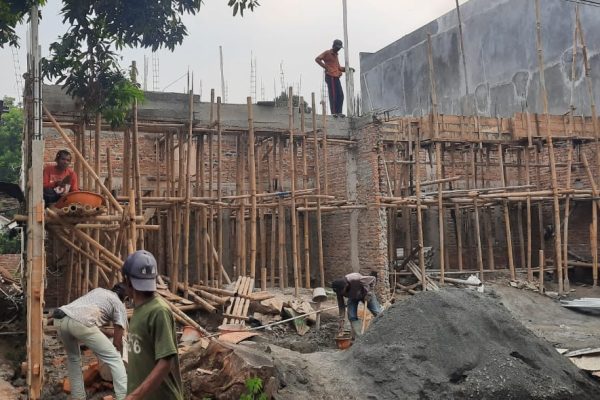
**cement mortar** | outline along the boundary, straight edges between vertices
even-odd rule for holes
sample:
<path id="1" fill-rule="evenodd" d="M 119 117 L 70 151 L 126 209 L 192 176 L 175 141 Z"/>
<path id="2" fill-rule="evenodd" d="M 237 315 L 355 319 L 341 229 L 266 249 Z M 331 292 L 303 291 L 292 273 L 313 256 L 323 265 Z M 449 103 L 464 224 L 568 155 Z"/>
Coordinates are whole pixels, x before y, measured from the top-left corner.
<path id="1" fill-rule="evenodd" d="M 365 389 L 362 398 L 385 399 L 441 399 L 464 398 L 489 399 L 591 399 L 600 397 L 600 385 L 593 381 L 561 355 L 546 341 L 537 337 L 511 316 L 494 296 L 461 289 L 450 289 L 442 291 L 422 293 L 395 304 L 374 321 L 367 333 L 358 340 L 345 356 L 350 374 L 355 373 Z"/>

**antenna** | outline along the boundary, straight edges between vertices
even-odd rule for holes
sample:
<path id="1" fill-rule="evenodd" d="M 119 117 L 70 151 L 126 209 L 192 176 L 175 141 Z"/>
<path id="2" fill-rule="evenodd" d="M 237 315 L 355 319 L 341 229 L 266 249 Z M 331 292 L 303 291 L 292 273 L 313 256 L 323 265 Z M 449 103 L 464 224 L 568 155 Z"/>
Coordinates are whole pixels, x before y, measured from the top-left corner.
<path id="1" fill-rule="evenodd" d="M 251 53 L 251 65 L 250 86 L 250 95 L 256 102 L 257 98 L 257 87 L 256 76 L 257 72 L 256 65 L 256 58 L 254 57 L 252 51 Z"/>
<path id="2" fill-rule="evenodd" d="M 152 53 L 152 63 L 153 69 L 152 67 L 153 79 L 153 91 L 159 91 L 159 58 L 157 54 L 156 53 Z"/>
<path id="3" fill-rule="evenodd" d="M 265 101 L 265 88 L 264 84 L 262 80 L 262 77 L 261 80 L 261 101 Z"/>
<path id="4" fill-rule="evenodd" d="M 16 87 L 18 92 L 18 98 L 22 103 L 23 93 L 23 84 L 21 70 L 17 52 L 15 48 L 11 46 L 12 53 L 14 70 L 16 83 Z"/>
<path id="5" fill-rule="evenodd" d="M 281 93 L 286 93 L 285 76 L 283 66 L 283 61 L 281 61 L 280 66 L 280 77 Z"/>

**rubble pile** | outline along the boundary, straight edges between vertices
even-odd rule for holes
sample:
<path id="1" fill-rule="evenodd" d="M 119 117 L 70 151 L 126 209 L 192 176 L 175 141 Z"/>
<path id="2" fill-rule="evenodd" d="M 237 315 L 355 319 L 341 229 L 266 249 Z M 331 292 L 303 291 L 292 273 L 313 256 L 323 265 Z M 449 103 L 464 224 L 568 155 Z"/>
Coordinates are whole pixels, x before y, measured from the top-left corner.
<path id="1" fill-rule="evenodd" d="M 537 337 L 514 318 L 498 300 L 490 295 L 457 289 L 449 289 L 422 293 L 394 305 L 376 319 L 366 334 L 358 340 L 346 355 L 346 360 L 355 370 L 356 378 L 361 377 L 367 390 L 364 398 L 390 399 L 403 398 L 426 398 L 531 399 L 600 398 L 600 386 L 564 358 L 546 341 Z"/>

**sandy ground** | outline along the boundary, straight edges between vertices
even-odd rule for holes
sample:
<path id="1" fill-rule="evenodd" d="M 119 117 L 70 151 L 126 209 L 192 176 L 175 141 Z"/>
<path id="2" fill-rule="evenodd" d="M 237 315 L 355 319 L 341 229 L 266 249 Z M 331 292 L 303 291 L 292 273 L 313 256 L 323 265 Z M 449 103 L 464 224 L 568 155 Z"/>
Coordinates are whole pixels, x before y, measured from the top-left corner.
<path id="1" fill-rule="evenodd" d="M 490 286 L 499 296 L 503 304 L 516 318 L 537 335 L 547 340 L 557 347 L 565 348 L 573 350 L 589 347 L 600 347 L 600 316 L 587 314 L 570 309 L 561 306 L 559 301 L 532 291 L 513 288 L 509 286 L 496 284 Z M 593 288 L 589 286 L 573 286 L 574 291 L 568 296 L 572 298 L 589 297 L 600 297 L 600 288 Z"/>

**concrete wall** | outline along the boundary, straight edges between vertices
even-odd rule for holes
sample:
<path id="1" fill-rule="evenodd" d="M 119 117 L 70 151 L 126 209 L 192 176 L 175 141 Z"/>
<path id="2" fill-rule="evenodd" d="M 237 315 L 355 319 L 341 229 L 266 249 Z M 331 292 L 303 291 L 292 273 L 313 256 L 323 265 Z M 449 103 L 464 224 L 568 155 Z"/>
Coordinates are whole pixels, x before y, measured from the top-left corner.
<path id="1" fill-rule="evenodd" d="M 419 115 L 430 110 L 430 87 L 427 54 L 427 32 L 431 33 L 439 112 L 447 114 L 468 114 L 472 107 L 463 111 L 463 104 L 472 105 L 474 100 L 480 116 L 509 116 L 528 107 L 531 112 L 543 112 L 539 91 L 539 78 L 536 45 L 535 0 L 472 0 L 461 6 L 469 95 L 467 95 L 461 57 L 457 15 L 454 10 L 391 44 L 375 53 L 360 53 L 362 99 L 364 110 L 390 110 L 395 115 Z M 571 93 L 571 70 L 574 22 L 574 3 L 562 0 L 543 0 L 541 4 L 542 29 L 546 84 L 549 98 L 550 114 L 564 114 L 569 108 Z M 597 83 L 600 76 L 600 7 L 581 6 L 580 15 L 591 64 L 596 103 L 600 102 L 600 91 Z M 574 100 L 578 115 L 590 115 L 589 98 L 583 72 L 581 50 L 577 58 L 577 72 L 575 81 Z"/>

